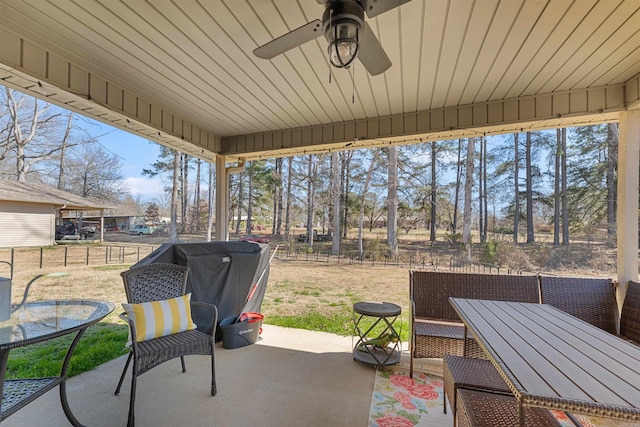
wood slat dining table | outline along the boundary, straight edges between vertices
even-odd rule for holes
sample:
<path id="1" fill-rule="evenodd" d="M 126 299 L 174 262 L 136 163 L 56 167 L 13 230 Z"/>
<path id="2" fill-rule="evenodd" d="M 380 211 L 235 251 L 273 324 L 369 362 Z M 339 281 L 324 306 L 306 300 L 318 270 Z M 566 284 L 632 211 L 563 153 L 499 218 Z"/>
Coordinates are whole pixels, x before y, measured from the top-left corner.
<path id="1" fill-rule="evenodd" d="M 541 304 L 450 298 L 450 302 L 469 331 L 508 384 L 518 402 L 521 426 L 525 426 L 523 406 L 540 407 L 597 416 L 640 422 L 640 348 L 549 305 Z"/>

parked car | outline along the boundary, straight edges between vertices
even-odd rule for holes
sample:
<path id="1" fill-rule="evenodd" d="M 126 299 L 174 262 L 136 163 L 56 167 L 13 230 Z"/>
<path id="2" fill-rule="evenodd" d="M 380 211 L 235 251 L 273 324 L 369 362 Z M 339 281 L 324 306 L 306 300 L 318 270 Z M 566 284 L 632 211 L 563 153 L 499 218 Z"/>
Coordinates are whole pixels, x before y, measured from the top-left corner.
<path id="1" fill-rule="evenodd" d="M 269 243 L 269 239 L 266 237 L 261 236 L 257 235 L 248 235 L 240 237 L 240 241 L 252 242 L 263 243 Z"/>
<path id="2" fill-rule="evenodd" d="M 317 230 L 313 230 L 313 240 L 319 242 L 321 242 L 331 240 L 331 235 L 329 234 L 322 234 L 317 232 Z M 305 234 L 299 234 L 297 240 L 301 242 L 308 242 L 308 236 L 305 232 Z"/>
<path id="3" fill-rule="evenodd" d="M 106 231 L 120 231 L 120 227 L 116 225 L 107 225 L 105 228 Z"/>
<path id="4" fill-rule="evenodd" d="M 129 234 L 134 235 L 150 235 L 154 232 L 152 226 L 146 225 L 137 225 L 132 228 L 129 229 Z"/>

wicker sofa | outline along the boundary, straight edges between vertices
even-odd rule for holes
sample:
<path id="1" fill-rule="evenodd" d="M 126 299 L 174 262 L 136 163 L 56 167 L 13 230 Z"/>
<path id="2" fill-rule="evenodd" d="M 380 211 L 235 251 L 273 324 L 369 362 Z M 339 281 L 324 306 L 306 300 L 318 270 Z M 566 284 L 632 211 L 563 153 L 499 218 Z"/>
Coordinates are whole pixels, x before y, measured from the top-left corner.
<path id="1" fill-rule="evenodd" d="M 539 289 L 537 276 L 525 275 L 505 275 L 458 273 L 431 271 L 410 271 L 410 296 L 412 308 L 410 350 L 411 355 L 410 375 L 413 374 L 413 358 L 441 358 L 446 354 L 462 355 L 465 336 L 464 326 L 449 302 L 449 297 L 539 303 Z M 484 353 L 471 337 L 467 337 L 467 356 L 484 357 Z"/>

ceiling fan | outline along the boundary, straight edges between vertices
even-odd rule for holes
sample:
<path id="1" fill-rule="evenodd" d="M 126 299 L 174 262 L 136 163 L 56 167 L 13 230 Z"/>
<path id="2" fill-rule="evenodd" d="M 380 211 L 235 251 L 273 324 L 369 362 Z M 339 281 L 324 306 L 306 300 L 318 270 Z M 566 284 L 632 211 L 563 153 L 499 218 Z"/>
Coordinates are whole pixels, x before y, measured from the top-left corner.
<path id="1" fill-rule="evenodd" d="M 325 10 L 321 20 L 316 19 L 257 48 L 252 52 L 258 57 L 264 59 L 271 59 L 291 49 L 314 39 L 323 34 L 329 43 L 328 52 L 330 61 L 333 66 L 339 68 L 349 68 L 357 56 L 370 75 L 377 75 L 387 70 L 392 64 L 371 28 L 364 20 L 365 12 L 368 18 L 372 18 L 406 3 L 412 0 L 316 0 L 320 4 L 325 4 Z"/>

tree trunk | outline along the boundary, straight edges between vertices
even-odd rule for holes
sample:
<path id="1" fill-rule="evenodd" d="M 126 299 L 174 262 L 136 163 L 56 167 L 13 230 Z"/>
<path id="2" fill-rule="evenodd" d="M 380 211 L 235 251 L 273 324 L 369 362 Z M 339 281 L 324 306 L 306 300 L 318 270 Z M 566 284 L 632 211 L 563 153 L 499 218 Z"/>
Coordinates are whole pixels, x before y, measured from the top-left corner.
<path id="1" fill-rule="evenodd" d="M 430 206 L 430 241 L 435 243 L 436 239 L 436 233 L 437 211 L 437 200 L 436 196 L 437 190 L 436 169 L 437 165 L 437 142 L 432 140 L 431 145 L 431 183 Z"/>
<path id="2" fill-rule="evenodd" d="M 568 209 L 567 180 L 567 159 L 566 128 L 562 128 L 561 170 L 562 179 L 561 182 L 562 206 L 562 227 L 563 231 L 562 236 L 562 245 L 569 245 L 569 232 Z"/>
<path id="3" fill-rule="evenodd" d="M 213 205 L 215 197 L 214 171 L 214 167 L 212 163 L 209 163 L 208 178 L 208 207 L 207 224 L 207 228 L 206 241 L 209 242 L 211 241 L 213 228 L 214 217 L 213 215 L 214 211 L 214 207 Z"/>
<path id="4" fill-rule="evenodd" d="M 313 172 L 314 168 L 313 155 L 308 155 L 308 166 L 307 189 L 307 230 L 308 244 L 310 248 L 313 246 L 314 212 L 314 179 L 315 177 Z"/>
<path id="5" fill-rule="evenodd" d="M 194 209 L 194 220 L 195 230 L 198 234 L 201 230 L 200 224 L 201 220 L 201 205 L 200 201 L 201 179 L 201 159 L 198 158 L 196 162 L 196 180 L 195 184 Z"/>
<path id="6" fill-rule="evenodd" d="M 390 255 L 395 256 L 398 254 L 398 250 L 397 231 L 398 227 L 397 223 L 398 193 L 398 146 L 389 146 L 389 152 L 388 175 L 388 206 L 387 229 L 387 244 Z"/>
<path id="7" fill-rule="evenodd" d="M 279 158 L 277 163 L 278 165 L 277 179 L 278 181 L 278 197 L 277 218 L 276 235 L 282 235 L 282 228 L 283 206 L 283 184 L 282 180 L 283 176 L 282 172 L 283 164 L 283 158 Z"/>
<path id="8" fill-rule="evenodd" d="M 463 241 L 467 254 L 467 261 L 471 261 L 471 227 L 472 205 L 472 193 L 474 169 L 474 162 L 475 138 L 469 138 L 468 141 L 466 167 L 466 172 L 464 206 L 463 231 Z"/>
<path id="9" fill-rule="evenodd" d="M 533 187 L 532 178 L 533 180 L 532 171 L 531 146 L 531 132 L 527 132 L 526 137 L 526 184 L 527 206 L 527 243 L 535 243 L 533 216 Z"/>
<path id="10" fill-rule="evenodd" d="M 66 151 L 68 140 L 72 126 L 74 112 L 69 112 L 68 120 L 64 135 L 61 142 L 60 155 L 59 164 L 58 179 L 58 183 L 57 188 L 63 190 L 65 187 L 64 171 L 65 167 L 65 163 Z"/>
<path id="11" fill-rule="evenodd" d="M 363 224 L 365 204 L 366 197 L 372 177 L 374 171 L 377 166 L 380 149 L 374 149 L 374 153 L 368 168 L 365 180 L 363 184 L 363 188 L 362 192 L 360 196 L 360 207 L 358 219 L 358 260 L 364 260 L 363 235 Z"/>
<path id="12" fill-rule="evenodd" d="M 514 232 L 513 234 L 514 244 L 518 243 L 519 226 L 520 212 L 520 200 L 519 177 L 519 134 L 515 132 L 514 137 L 515 148 L 514 157 L 514 182 L 515 192 L 514 215 Z"/>
<path id="13" fill-rule="evenodd" d="M 554 236 L 553 245 L 559 245 L 560 241 L 560 195 L 560 182 L 561 178 L 560 173 L 561 141 L 561 132 L 560 128 L 556 128 L 556 149 L 555 156 L 554 185 Z"/>
<path id="14" fill-rule="evenodd" d="M 285 228 L 284 232 L 288 242 L 289 240 L 290 229 L 291 227 L 290 220 L 290 216 L 292 196 L 292 171 L 293 167 L 292 165 L 293 161 L 293 157 L 289 157 L 288 160 L 287 186 L 287 192 L 285 212 Z"/>
<path id="15" fill-rule="evenodd" d="M 188 213 L 189 189 L 188 171 L 189 165 L 189 156 L 185 154 L 182 155 L 183 160 L 182 175 L 182 212 L 181 216 L 182 222 L 182 232 L 187 232 L 189 229 L 189 217 Z"/>
<path id="16" fill-rule="evenodd" d="M 173 162 L 172 190 L 171 195 L 171 204 L 169 242 L 178 242 L 177 218 L 178 200 L 179 176 L 180 166 L 180 162 L 181 154 L 176 150 L 172 150 L 174 155 Z"/>
<path id="17" fill-rule="evenodd" d="M 240 231 L 242 219 L 242 205 L 244 188 L 243 184 L 244 180 L 244 172 L 236 174 L 238 181 L 237 213 L 236 229 L 235 231 L 236 235 L 240 234 Z"/>
<path id="18" fill-rule="evenodd" d="M 463 139 L 458 139 L 457 159 L 456 170 L 456 176 L 455 191 L 454 204 L 453 221 L 451 225 L 451 233 L 455 234 L 458 226 L 457 222 L 458 218 L 459 198 L 461 180 L 462 176 L 462 164 L 461 160 L 462 144 Z"/>
<path id="19" fill-rule="evenodd" d="M 350 185 L 350 167 L 351 159 L 353 155 L 353 151 L 348 151 L 344 153 L 342 167 L 343 196 L 343 200 L 344 214 L 342 223 L 343 231 L 343 237 L 346 238 L 349 224 L 349 206 L 348 201 Z"/>
<path id="20" fill-rule="evenodd" d="M 340 242 L 341 238 L 340 225 L 340 201 L 341 195 L 339 169 L 339 158 L 340 154 L 337 152 L 331 152 L 331 181 L 332 203 L 332 254 L 337 256 L 340 252 Z"/>
<path id="21" fill-rule="evenodd" d="M 478 180 L 478 221 L 479 237 L 480 243 L 486 243 L 486 239 L 483 234 L 484 226 L 484 220 L 483 189 L 483 170 L 484 148 L 484 141 L 481 136 L 479 139 L 480 142 L 479 147 L 479 157 Z"/>
<path id="22" fill-rule="evenodd" d="M 483 184 L 484 194 L 483 198 L 484 204 L 484 211 L 485 219 L 484 226 L 482 232 L 483 238 L 484 238 L 483 242 L 487 242 L 488 226 L 488 190 L 487 184 L 488 180 L 487 165 L 488 158 L 487 153 L 487 145 L 488 143 L 486 135 L 483 138 L 484 149 L 483 164 Z"/>
<path id="23" fill-rule="evenodd" d="M 247 210 L 246 234 L 252 234 L 252 219 L 253 185 L 253 171 L 252 167 L 253 165 L 253 161 L 250 161 L 248 169 L 248 187 Z"/>
<path id="24" fill-rule="evenodd" d="M 609 123 L 607 126 L 607 168 L 606 178 L 607 192 L 607 229 L 608 237 L 611 239 L 615 238 L 616 234 L 616 230 L 617 188 L 617 181 L 616 177 L 617 173 L 618 147 L 618 123 Z"/>

